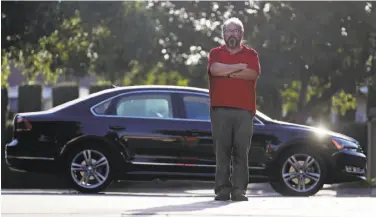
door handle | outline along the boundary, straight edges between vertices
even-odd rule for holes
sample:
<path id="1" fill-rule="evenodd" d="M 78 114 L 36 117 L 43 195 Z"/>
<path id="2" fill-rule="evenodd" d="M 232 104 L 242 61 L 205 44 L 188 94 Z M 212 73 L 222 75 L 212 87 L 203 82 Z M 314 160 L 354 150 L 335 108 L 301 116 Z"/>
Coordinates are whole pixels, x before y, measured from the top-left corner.
<path id="1" fill-rule="evenodd" d="M 123 126 L 110 126 L 109 128 L 113 130 L 126 130 L 127 128 Z"/>
<path id="2" fill-rule="evenodd" d="M 199 135 L 199 131 L 195 129 L 191 130 L 187 130 L 186 132 L 191 134 L 194 135 Z"/>
<path id="3" fill-rule="evenodd" d="M 199 137 L 200 134 L 198 132 L 190 131 L 186 131 L 189 133 L 189 137 L 190 136 L 193 137 L 191 136 L 195 137 Z"/>

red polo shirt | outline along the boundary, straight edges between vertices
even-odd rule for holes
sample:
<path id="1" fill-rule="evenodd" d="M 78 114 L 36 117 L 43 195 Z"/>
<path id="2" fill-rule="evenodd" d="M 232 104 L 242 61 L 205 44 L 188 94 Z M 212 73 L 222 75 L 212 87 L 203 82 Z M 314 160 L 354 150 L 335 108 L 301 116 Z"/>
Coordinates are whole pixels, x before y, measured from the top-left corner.
<path id="1" fill-rule="evenodd" d="M 235 54 L 231 54 L 224 45 L 211 49 L 209 55 L 208 66 L 207 66 L 209 77 L 209 90 L 211 101 L 211 107 L 220 106 L 238 108 L 248 110 L 256 114 L 256 80 L 250 81 L 234 78 L 221 77 L 217 76 L 212 76 L 209 69 L 213 63 L 218 62 L 226 64 L 233 64 L 242 63 L 247 64 L 249 69 L 256 70 L 259 74 L 261 72 L 258 55 L 255 50 L 242 45 L 242 50 Z"/>

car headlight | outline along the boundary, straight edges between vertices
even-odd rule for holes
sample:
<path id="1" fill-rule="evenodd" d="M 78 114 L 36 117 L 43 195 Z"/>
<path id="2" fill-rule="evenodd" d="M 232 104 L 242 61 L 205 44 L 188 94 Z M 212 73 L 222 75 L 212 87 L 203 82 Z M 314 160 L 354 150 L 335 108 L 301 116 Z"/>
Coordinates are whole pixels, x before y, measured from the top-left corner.
<path id="1" fill-rule="evenodd" d="M 347 149 L 349 150 L 353 150 L 358 148 L 358 145 L 355 143 L 351 141 L 345 139 L 337 138 L 332 138 L 332 142 L 335 147 L 339 150 Z"/>

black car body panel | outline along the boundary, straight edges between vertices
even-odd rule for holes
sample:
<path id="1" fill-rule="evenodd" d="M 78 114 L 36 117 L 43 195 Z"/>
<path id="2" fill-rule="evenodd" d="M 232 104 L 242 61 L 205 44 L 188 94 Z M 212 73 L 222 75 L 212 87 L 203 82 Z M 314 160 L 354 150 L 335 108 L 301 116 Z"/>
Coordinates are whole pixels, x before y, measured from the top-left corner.
<path id="1" fill-rule="evenodd" d="M 176 178 L 213 179 L 215 171 L 215 158 L 213 142 L 211 135 L 209 96 L 208 90 L 196 88 L 169 86 L 136 86 L 109 89 L 69 102 L 46 111 L 17 114 L 14 121 L 14 137 L 12 142 L 6 146 L 6 161 L 9 167 L 20 170 L 38 172 L 58 173 L 63 170 L 65 156 L 74 147 L 83 143 L 98 143 L 111 149 L 117 161 L 119 177 L 123 179 L 132 179 L 137 176 L 146 179 L 158 177 Z M 273 179 L 273 166 L 280 155 L 284 150 L 298 145 L 305 145 L 322 153 L 333 175 L 328 178 L 327 183 L 349 181 L 356 179 L 365 179 L 366 158 L 357 141 L 344 135 L 311 127 L 284 122 L 271 119 L 258 111 L 254 119 L 254 131 L 249 157 L 251 181 L 262 180 L 267 181 Z M 331 140 L 338 139 L 345 141 L 343 150 L 338 150 Z M 346 166 L 360 168 L 357 172 L 346 170 Z M 150 104 L 147 112 L 142 113 L 143 106 Z M 136 115 L 130 116 L 117 114 L 126 114 L 131 112 Z"/>

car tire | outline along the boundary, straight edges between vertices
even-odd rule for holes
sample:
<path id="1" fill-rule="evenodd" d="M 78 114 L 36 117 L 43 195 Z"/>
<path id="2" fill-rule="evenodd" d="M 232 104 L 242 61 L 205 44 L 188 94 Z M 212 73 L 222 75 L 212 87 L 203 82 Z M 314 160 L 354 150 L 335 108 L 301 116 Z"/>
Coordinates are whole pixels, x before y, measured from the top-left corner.
<path id="1" fill-rule="evenodd" d="M 82 193 L 97 193 L 105 189 L 111 184 L 113 180 L 114 168 L 114 164 L 111 153 L 104 147 L 99 145 L 93 145 L 86 144 L 78 146 L 76 149 L 75 147 L 68 155 L 67 160 L 67 176 L 69 181 L 76 190 Z"/>
<path id="2" fill-rule="evenodd" d="M 281 157 L 277 160 L 274 175 L 276 179 L 270 182 L 271 187 L 278 193 L 284 196 L 310 196 L 314 195 L 321 190 L 324 184 L 326 176 L 327 171 L 325 162 L 321 156 L 315 151 L 308 147 L 299 147 L 297 148 L 293 148 L 288 150 L 284 153 L 282 153 Z M 295 158 L 294 167 L 293 163 Z"/>

